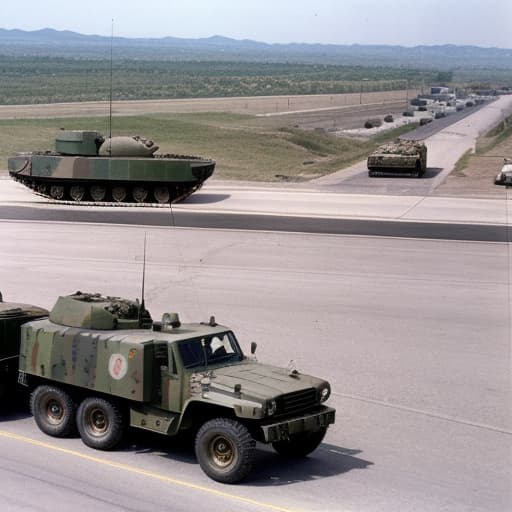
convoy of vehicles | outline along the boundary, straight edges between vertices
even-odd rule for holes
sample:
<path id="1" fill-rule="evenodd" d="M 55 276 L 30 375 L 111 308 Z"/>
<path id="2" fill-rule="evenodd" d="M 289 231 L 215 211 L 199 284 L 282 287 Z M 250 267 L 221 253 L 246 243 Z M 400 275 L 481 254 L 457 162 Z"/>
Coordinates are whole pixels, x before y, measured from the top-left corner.
<path id="1" fill-rule="evenodd" d="M 33 306 L 7 305 L 0 309 L 2 333 L 0 348 L 2 361 L 7 358 L 11 363 L 4 377 L 28 387 L 31 391 L 30 406 L 36 423 L 43 432 L 53 437 L 66 437 L 77 431 L 86 446 L 102 450 L 111 450 L 120 443 L 127 428 L 134 427 L 170 436 L 186 431 L 195 432 L 195 452 L 201 467 L 208 476 L 220 482 L 235 483 L 246 477 L 251 470 L 256 442 L 270 443 L 277 452 L 286 456 L 299 457 L 309 454 L 322 442 L 329 425 L 335 422 L 335 410 L 325 405 L 331 391 L 328 381 L 300 373 L 296 370 L 280 368 L 260 363 L 253 357 L 244 355 L 232 330 L 216 323 L 212 316 L 208 322 L 182 325 L 176 313 L 164 313 L 161 322 L 154 322 L 142 302 L 78 292 L 74 295 L 59 297 L 51 312 Z"/>

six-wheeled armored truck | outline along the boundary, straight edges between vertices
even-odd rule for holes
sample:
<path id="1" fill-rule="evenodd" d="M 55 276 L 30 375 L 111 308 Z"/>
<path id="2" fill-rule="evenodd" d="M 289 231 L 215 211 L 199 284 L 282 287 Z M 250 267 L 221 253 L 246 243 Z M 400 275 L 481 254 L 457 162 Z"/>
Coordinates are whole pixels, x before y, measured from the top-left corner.
<path id="1" fill-rule="evenodd" d="M 304 456 L 316 449 L 323 439 L 329 425 L 335 422 L 335 410 L 325 405 L 331 391 L 328 381 L 299 373 L 296 369 L 285 369 L 259 363 L 251 356 L 245 356 L 232 330 L 216 323 L 213 317 L 206 323 L 181 324 L 176 313 L 165 313 L 160 322 L 154 322 L 141 302 L 78 292 L 72 295 L 60 297 L 47 318 L 25 323 L 21 328 L 19 381 L 32 389 L 30 404 L 36 423 L 44 433 L 58 437 L 68 436 L 77 429 L 84 443 L 92 448 L 108 450 L 119 444 L 127 427 L 135 427 L 167 435 L 174 435 L 187 430 L 195 433 L 195 451 L 200 465 L 207 475 L 220 482 L 234 483 L 243 479 L 250 471 L 256 442 L 270 443 L 278 453 L 290 456 Z"/>
<path id="2" fill-rule="evenodd" d="M 9 302 L 4 302 L 0 292 L 0 401 L 10 391 L 14 389 L 18 373 L 18 365 L 20 342 L 20 326 L 24 323 L 39 318 L 44 317 L 48 315 L 48 311 L 42 308 L 33 305 Z"/>
<path id="3" fill-rule="evenodd" d="M 92 202 L 101 204 L 106 202 L 121 203 L 159 203 L 163 204 L 181 201 L 200 188 L 204 182 L 214 173 L 215 161 L 201 157 L 170 154 L 157 154 L 158 147 L 152 141 L 139 136 L 129 137 L 124 136 L 106 137 L 95 131 L 71 130 L 62 130 L 57 134 L 54 151 L 19 153 L 8 159 L 9 174 L 15 180 L 34 190 L 38 194 L 56 201 Z"/>
<path id="4" fill-rule="evenodd" d="M 404 176 L 411 175 L 417 177 L 422 177 L 426 171 L 427 165 L 427 148 L 425 144 L 417 141 L 397 140 L 397 141 L 383 145 L 370 154 L 367 160 L 368 175 L 371 177 L 380 176 Z"/>

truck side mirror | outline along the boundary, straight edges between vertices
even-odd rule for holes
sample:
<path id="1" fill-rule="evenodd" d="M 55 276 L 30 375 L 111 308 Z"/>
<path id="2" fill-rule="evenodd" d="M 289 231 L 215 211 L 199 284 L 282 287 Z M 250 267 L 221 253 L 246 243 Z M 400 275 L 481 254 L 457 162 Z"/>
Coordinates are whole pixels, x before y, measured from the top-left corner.
<path id="1" fill-rule="evenodd" d="M 254 355 L 256 351 L 257 347 L 257 343 L 255 342 L 251 342 L 250 349 L 252 355 Z"/>

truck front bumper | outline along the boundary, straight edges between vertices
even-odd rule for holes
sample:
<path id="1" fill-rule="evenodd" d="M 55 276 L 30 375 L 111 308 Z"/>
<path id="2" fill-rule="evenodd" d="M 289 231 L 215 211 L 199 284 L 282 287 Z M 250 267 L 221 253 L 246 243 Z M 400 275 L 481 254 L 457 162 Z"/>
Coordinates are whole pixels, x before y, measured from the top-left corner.
<path id="1" fill-rule="evenodd" d="M 261 425 L 263 435 L 265 443 L 270 443 L 289 439 L 291 435 L 309 432 L 314 432 L 327 427 L 335 422 L 335 409 L 323 405 L 320 409 L 314 412 L 291 418 L 285 419 L 271 423 Z"/>

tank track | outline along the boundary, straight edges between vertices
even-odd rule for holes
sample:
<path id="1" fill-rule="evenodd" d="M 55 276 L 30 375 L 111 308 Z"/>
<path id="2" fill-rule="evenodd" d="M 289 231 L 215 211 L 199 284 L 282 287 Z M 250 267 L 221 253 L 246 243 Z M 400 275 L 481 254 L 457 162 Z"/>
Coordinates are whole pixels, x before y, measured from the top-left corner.
<path id="1" fill-rule="evenodd" d="M 11 173 L 11 177 L 16 181 L 31 189 L 33 193 L 48 200 L 48 203 L 79 206 L 137 207 L 169 207 L 170 203 L 180 203 L 202 187 L 203 182 L 192 184 L 174 186 L 160 183 L 132 183 L 124 185 L 119 183 L 109 184 L 103 184 L 104 192 L 104 199 L 96 200 L 92 197 L 91 190 L 96 184 L 87 185 L 74 182 L 73 184 L 65 184 L 61 182 L 39 180 Z M 113 197 L 115 188 L 124 190 L 124 194 L 120 193 L 117 198 Z M 81 198 L 76 188 L 81 186 L 85 189 Z M 57 190 L 57 197 L 55 195 L 55 187 L 62 187 L 62 191 Z M 139 188 L 145 190 L 145 193 L 135 190 Z M 75 187 L 75 197 L 74 199 L 72 191 Z M 161 189 L 157 195 L 156 188 Z"/>

